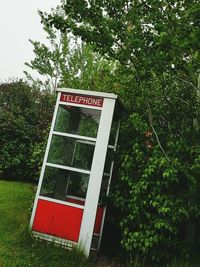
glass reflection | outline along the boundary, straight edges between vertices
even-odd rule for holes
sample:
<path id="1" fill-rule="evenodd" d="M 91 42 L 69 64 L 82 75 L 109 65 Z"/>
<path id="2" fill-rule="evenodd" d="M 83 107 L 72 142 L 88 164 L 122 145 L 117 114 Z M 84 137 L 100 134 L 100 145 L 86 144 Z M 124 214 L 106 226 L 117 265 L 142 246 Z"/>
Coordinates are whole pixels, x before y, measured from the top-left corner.
<path id="1" fill-rule="evenodd" d="M 96 137 L 97 135 L 98 127 L 100 119 L 101 112 L 102 111 L 93 109 L 76 107 L 65 105 L 59 105 L 58 111 L 55 124 L 54 130 L 60 132 L 69 133 L 73 134 L 86 136 L 91 137 Z"/>
<path id="2" fill-rule="evenodd" d="M 47 162 L 51 163 L 78 168 L 88 170 L 92 169 L 91 168 L 92 161 L 94 152 L 95 144 L 91 142 L 89 142 L 82 140 L 61 136 L 53 135 L 50 147 L 48 158 Z"/>
<path id="3" fill-rule="evenodd" d="M 83 205 L 85 204 L 85 201 L 87 190 L 89 178 L 89 175 L 76 172 L 69 171 L 51 167 L 46 167 L 46 168 L 42 184 L 40 195 L 43 196 L 56 199 Z"/>

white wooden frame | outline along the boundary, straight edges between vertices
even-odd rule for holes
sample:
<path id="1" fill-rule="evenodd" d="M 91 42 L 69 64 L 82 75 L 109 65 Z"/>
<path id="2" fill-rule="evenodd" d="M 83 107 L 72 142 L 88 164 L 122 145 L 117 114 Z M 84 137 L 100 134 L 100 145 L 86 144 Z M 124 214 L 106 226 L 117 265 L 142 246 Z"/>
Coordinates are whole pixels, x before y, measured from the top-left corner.
<path id="1" fill-rule="evenodd" d="M 58 94 L 54 112 L 46 149 L 37 190 L 30 222 L 30 228 L 32 229 L 38 201 L 40 199 L 46 200 L 78 208 L 83 209 L 83 215 L 79 237 L 78 246 L 82 248 L 86 256 L 88 256 L 90 251 L 94 227 L 98 203 L 105 162 L 109 139 L 115 104 L 117 96 L 113 94 L 89 91 L 78 90 L 76 89 L 62 88 L 57 90 Z M 40 193 L 46 166 L 54 167 L 82 173 L 90 175 L 89 180 L 87 193 L 84 206 L 69 202 L 40 196 Z M 90 171 L 62 165 L 50 163 L 47 162 L 47 159 L 52 138 L 53 135 L 65 136 L 78 139 L 89 143 L 94 142 L 95 146 L 92 164 Z M 54 131 L 55 123 L 59 105 L 65 105 L 101 110 L 101 115 L 96 138 L 71 134 Z M 91 106 L 82 104 L 72 103 L 67 103 L 60 100 L 62 92 L 67 93 L 79 94 L 89 96 L 95 96 L 104 98 L 103 105 L 102 107 Z M 53 237 L 52 240 L 59 242 L 60 238 Z M 37 233 L 42 238 L 46 234 Z M 102 229 L 101 226 L 100 239 L 101 240 Z M 115 148 L 115 146 L 108 146 L 111 148 Z M 35 231 L 33 235 L 38 235 Z M 103 216 L 105 217 L 105 211 Z M 65 241 L 69 243 L 71 241 Z M 49 236 L 48 239 L 51 239 Z M 100 241 L 98 245 L 100 245 Z"/>

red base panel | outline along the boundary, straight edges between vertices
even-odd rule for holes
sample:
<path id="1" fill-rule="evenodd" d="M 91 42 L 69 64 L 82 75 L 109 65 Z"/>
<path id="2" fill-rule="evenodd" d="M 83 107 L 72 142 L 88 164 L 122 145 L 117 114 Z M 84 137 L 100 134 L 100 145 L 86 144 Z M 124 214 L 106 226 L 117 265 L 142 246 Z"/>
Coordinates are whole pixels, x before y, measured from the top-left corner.
<path id="1" fill-rule="evenodd" d="M 71 241 L 78 242 L 83 213 L 83 209 L 69 206 L 45 200 L 38 200 L 38 202 L 32 230 L 46 234 L 52 235 L 58 237 Z M 98 207 L 97 212 L 95 223 L 94 232 L 96 234 L 100 234 L 100 231 L 103 217 L 104 207 Z M 72 203 L 77 201 L 70 199 Z M 84 206 L 84 200 L 81 204 Z M 79 204 L 81 203 L 77 203 L 75 204 Z"/>
<path id="2" fill-rule="evenodd" d="M 39 232 L 55 236 L 72 241 L 78 242 L 80 228 L 82 220 L 83 211 L 82 209 L 64 205 L 44 200 L 39 200 L 38 203 L 34 220 L 33 226 L 32 230 Z"/>

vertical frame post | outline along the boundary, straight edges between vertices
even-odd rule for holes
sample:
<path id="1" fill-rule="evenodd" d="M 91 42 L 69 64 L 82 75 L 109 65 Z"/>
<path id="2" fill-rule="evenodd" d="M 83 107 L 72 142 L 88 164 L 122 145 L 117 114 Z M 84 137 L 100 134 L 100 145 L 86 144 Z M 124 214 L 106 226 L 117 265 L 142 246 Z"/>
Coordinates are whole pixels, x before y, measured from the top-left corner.
<path id="1" fill-rule="evenodd" d="M 86 199 L 82 222 L 80 232 L 78 244 L 83 249 L 86 256 L 89 256 L 90 249 L 92 240 L 95 221 L 100 191 L 105 162 L 110 133 L 112 121 L 116 99 L 104 98 L 104 102 L 101 116 L 97 138 L 94 154 L 90 177 Z"/>
<path id="2" fill-rule="evenodd" d="M 32 229 L 33 224 L 36 210 L 39 196 L 42 184 L 46 164 L 48 155 L 51 142 L 53 131 L 57 114 L 59 103 L 61 93 L 59 92 L 57 96 L 57 99 L 55 107 L 52 121 L 51 126 L 51 127 L 48 139 L 45 153 L 43 161 L 43 163 L 40 175 L 39 181 L 35 198 L 33 208 L 31 217 L 30 222 L 30 229 Z"/>

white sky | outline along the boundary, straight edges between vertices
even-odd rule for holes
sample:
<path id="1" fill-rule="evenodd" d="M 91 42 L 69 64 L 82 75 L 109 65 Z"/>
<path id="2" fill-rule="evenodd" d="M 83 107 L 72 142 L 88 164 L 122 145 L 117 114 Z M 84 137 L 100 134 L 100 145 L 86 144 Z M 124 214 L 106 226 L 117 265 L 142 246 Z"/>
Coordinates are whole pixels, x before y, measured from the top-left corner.
<path id="1" fill-rule="evenodd" d="M 60 3 L 60 0 L 0 0 L 0 81 L 6 81 L 10 78 L 24 78 L 23 70 L 28 70 L 30 69 L 23 64 L 26 62 L 30 62 L 30 60 L 34 58 L 33 48 L 28 40 L 31 39 L 31 40 L 45 42 L 45 34 L 40 23 L 40 18 L 37 12 L 38 9 L 44 11 L 49 11 Z"/>

